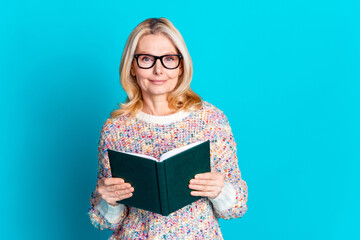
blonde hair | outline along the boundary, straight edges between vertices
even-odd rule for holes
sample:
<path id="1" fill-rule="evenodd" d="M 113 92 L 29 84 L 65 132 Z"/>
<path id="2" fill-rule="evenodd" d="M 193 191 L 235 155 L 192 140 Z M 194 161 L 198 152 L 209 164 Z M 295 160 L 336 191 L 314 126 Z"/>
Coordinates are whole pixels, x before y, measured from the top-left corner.
<path id="1" fill-rule="evenodd" d="M 179 77 L 177 85 L 168 97 L 169 108 L 176 111 L 181 110 L 198 110 L 201 106 L 201 97 L 191 90 L 190 85 L 192 79 L 193 69 L 192 61 L 182 36 L 180 33 L 168 19 L 164 18 L 149 18 L 139 24 L 131 33 L 127 40 L 123 53 L 119 70 L 120 74 L 120 82 L 127 95 L 126 103 L 119 104 L 119 109 L 114 110 L 111 114 L 112 118 L 135 113 L 142 109 L 143 103 L 141 90 L 134 77 L 130 74 L 131 65 L 133 61 L 135 51 L 139 40 L 142 36 L 152 34 L 163 34 L 169 38 L 182 56 L 182 63 L 183 72 Z"/>

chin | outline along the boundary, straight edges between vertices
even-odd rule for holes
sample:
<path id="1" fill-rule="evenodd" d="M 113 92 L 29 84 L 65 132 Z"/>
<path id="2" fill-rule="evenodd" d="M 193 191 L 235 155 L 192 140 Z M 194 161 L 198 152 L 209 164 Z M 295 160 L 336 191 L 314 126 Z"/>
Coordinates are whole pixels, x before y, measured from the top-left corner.
<path id="1" fill-rule="evenodd" d="M 170 92 L 164 92 L 158 91 L 160 92 L 151 92 L 150 91 L 149 96 L 162 96 L 160 95 L 168 96 Z"/>
<path id="2" fill-rule="evenodd" d="M 167 95 L 173 91 L 175 87 L 171 89 L 167 88 L 168 89 L 162 88 L 159 87 L 159 88 L 150 89 L 149 94 L 158 95 Z"/>

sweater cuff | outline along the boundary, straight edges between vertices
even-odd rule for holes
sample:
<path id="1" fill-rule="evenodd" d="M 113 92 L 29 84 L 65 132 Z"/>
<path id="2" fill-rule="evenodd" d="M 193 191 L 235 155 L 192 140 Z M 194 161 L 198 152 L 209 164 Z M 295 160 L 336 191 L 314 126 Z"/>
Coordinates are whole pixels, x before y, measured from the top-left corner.
<path id="1" fill-rule="evenodd" d="M 125 210 L 126 210 L 126 206 L 122 204 L 118 204 L 120 205 L 114 207 L 108 204 L 105 200 L 101 199 L 100 205 L 99 203 L 96 207 L 96 208 L 100 213 L 108 222 L 113 223 L 117 223 L 120 219 L 120 217 Z"/>
<path id="2" fill-rule="evenodd" d="M 235 206 L 236 200 L 236 191 L 232 184 L 227 182 L 225 182 L 221 192 L 217 197 L 213 199 L 209 199 L 212 203 L 216 211 L 224 211 L 229 209 Z"/>

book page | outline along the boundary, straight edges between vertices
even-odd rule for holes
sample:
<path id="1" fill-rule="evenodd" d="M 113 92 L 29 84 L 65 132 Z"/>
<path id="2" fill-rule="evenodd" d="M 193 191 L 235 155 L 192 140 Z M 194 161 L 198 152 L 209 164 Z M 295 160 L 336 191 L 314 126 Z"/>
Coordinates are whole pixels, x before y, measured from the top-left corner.
<path id="1" fill-rule="evenodd" d="M 157 161 L 157 159 L 151 156 L 145 155 L 146 154 L 134 153 L 124 152 L 120 151 L 125 154 L 126 154 L 140 157 L 152 160 Z"/>
<path id="2" fill-rule="evenodd" d="M 177 154 L 187 150 L 200 144 L 204 142 L 201 141 L 200 142 L 196 142 L 179 148 L 177 148 L 163 154 L 160 159 L 160 162 L 165 160 L 175 155 L 177 155 Z"/>

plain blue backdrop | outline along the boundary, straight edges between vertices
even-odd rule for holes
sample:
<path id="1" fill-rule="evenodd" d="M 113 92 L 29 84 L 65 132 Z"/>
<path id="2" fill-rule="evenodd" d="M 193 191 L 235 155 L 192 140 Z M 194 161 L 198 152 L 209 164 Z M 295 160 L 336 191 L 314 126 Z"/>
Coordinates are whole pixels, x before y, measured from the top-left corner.
<path id="1" fill-rule="evenodd" d="M 97 146 L 102 124 L 117 105 L 126 99 L 119 83 L 118 69 L 124 44 L 132 29 L 143 20 L 150 17 L 168 17 L 182 33 L 194 62 L 194 74 L 192 88 L 206 100 L 223 110 L 228 117 L 238 145 L 238 155 L 240 168 L 249 188 L 248 211 L 243 218 L 220 222 L 225 239 L 359 239 L 359 196 L 360 92 L 360 5 L 358 0 L 318 0 L 186 1 L 54 0 L 17 0 L 0 2 L 0 31 L 1 175 L 1 239 L 107 239 L 111 234 L 109 230 L 99 231 L 92 226 L 87 214 L 90 194 L 96 186 L 97 163 Z"/>

